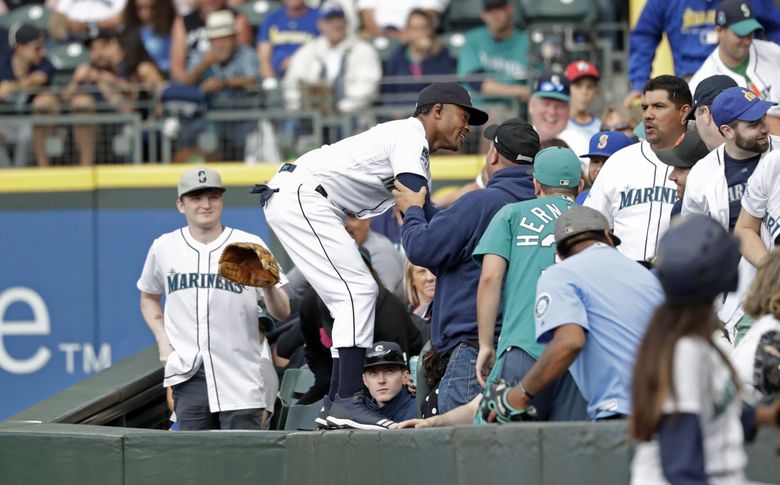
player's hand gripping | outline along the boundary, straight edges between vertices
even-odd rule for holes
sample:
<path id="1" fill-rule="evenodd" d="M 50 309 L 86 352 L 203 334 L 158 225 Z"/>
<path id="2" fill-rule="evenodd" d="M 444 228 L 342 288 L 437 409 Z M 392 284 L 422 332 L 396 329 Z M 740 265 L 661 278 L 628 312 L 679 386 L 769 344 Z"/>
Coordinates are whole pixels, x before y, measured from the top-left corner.
<path id="1" fill-rule="evenodd" d="M 478 381 L 482 387 L 486 387 L 486 383 L 489 375 L 496 361 L 496 355 L 495 350 L 491 345 L 490 347 L 480 346 L 476 363 L 476 372 Z"/>
<path id="2" fill-rule="evenodd" d="M 394 195 L 396 205 L 402 213 L 406 213 L 408 208 L 412 206 L 416 206 L 423 207 L 425 203 L 425 199 L 427 192 L 427 187 L 422 187 L 419 192 L 416 192 L 407 187 L 397 180 L 394 183 L 395 188 L 392 192 L 393 197 Z"/>

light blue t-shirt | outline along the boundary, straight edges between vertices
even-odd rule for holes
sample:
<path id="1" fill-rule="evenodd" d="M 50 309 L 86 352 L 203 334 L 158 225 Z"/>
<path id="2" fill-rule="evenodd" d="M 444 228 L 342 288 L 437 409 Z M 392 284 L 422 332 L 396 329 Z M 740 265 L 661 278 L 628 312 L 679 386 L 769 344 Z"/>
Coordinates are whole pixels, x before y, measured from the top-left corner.
<path id="1" fill-rule="evenodd" d="M 548 343 L 552 338 L 554 328 L 568 324 L 578 324 L 586 330 L 585 346 L 570 368 L 573 378 L 588 403 L 588 415 L 594 420 L 617 414 L 630 414 L 631 382 L 635 355 L 653 312 L 663 302 L 663 293 L 657 278 L 645 268 L 608 245 L 597 243 L 547 269 L 538 280 L 535 308 L 536 334 L 538 343 Z"/>

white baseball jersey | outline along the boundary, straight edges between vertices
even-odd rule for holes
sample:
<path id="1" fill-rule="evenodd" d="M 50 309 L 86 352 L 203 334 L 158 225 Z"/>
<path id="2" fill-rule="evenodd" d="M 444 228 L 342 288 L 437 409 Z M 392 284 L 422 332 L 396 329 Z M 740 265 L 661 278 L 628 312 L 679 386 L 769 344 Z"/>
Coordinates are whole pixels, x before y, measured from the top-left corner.
<path id="1" fill-rule="evenodd" d="M 264 383 L 261 361 L 262 357 L 258 321 L 258 300 L 262 298 L 262 290 L 233 283 L 218 276 L 218 263 L 225 245 L 236 242 L 249 242 L 266 245 L 259 237 L 227 226 L 215 241 L 204 245 L 193 238 L 186 226 L 161 236 L 151 244 L 137 288 L 142 292 L 165 295 L 164 322 L 166 333 L 174 350 L 166 360 L 163 386 L 168 387 L 185 381 L 192 377 L 202 363 L 206 377 L 210 410 L 216 412 L 255 408 L 273 407 L 273 402 L 268 403 L 264 395 Z M 282 274 L 281 286 L 287 281 Z"/>
<path id="2" fill-rule="evenodd" d="M 422 122 L 415 117 L 379 124 L 364 132 L 304 154 L 296 162 L 297 167 L 303 168 L 327 191 L 329 200 L 345 211 L 362 219 L 380 215 L 395 204 L 391 193 L 396 175 L 404 172 L 420 175 L 430 182 L 429 149 Z"/>
<path id="3" fill-rule="evenodd" d="M 750 46 L 748 66 L 745 72 L 751 83 L 749 84 L 746 78 L 728 68 L 721 60 L 719 56 L 719 46 L 710 54 L 699 69 L 690 80 L 689 85 L 692 94 L 701 81 L 711 76 L 719 74 L 730 76 L 740 86 L 751 90 L 764 99 L 780 103 L 780 46 L 773 42 L 754 39 Z M 780 116 L 780 106 L 775 106 L 768 111 L 769 115 Z"/>
<path id="4" fill-rule="evenodd" d="M 119 14 L 123 12 L 126 4 L 126 0 L 58 0 L 55 5 L 54 10 L 65 15 L 69 18 L 83 22 L 97 22 L 102 21 Z"/>
<path id="5" fill-rule="evenodd" d="M 763 158 L 749 179 L 742 200 L 742 208 L 751 215 L 761 219 L 771 241 L 771 248 L 777 246 L 780 241 L 780 149 L 771 152 Z"/>
<path id="6" fill-rule="evenodd" d="M 764 396 L 756 388 L 756 383 L 754 373 L 756 352 L 757 352 L 759 342 L 764 334 L 772 331 L 780 332 L 780 320 L 776 319 L 773 315 L 765 315 L 753 323 L 750 328 L 737 345 L 731 356 L 735 369 L 744 385 L 743 390 L 743 399 L 749 404 L 755 406 Z"/>
<path id="7" fill-rule="evenodd" d="M 586 199 L 584 205 L 600 211 L 608 220 L 615 233 L 623 243 L 617 247 L 625 256 L 638 261 L 649 261 L 654 257 L 659 239 L 668 228 L 672 208 L 677 199 L 676 185 L 667 178 L 673 169 L 659 160 L 646 140 L 619 150 L 606 161 Z"/>
<path id="8" fill-rule="evenodd" d="M 357 6 L 358 10 L 372 9 L 374 13 L 374 19 L 378 26 L 382 29 L 389 27 L 395 28 L 402 31 L 406 25 L 409 13 L 414 9 L 434 10 L 438 12 L 443 12 L 449 4 L 449 0 L 395 0 L 391 1 L 383 0 L 357 0 Z"/>
<path id="9" fill-rule="evenodd" d="M 580 159 L 582 171 L 587 173 L 590 161 L 590 157 L 580 157 L 587 152 L 588 154 L 590 138 L 582 129 L 572 125 L 570 119 L 567 126 L 558 136 L 558 138 L 565 142 L 568 146 Z"/>
<path id="10" fill-rule="evenodd" d="M 662 410 L 663 414 L 685 413 L 698 414 L 704 449 L 705 471 L 711 484 L 744 484 L 744 468 L 748 460 L 744 449 L 744 436 L 740 420 L 741 404 L 735 383 L 723 359 L 713 347 L 714 344 L 699 338 L 687 336 L 679 339 L 674 350 L 673 379 L 677 399 L 666 398 Z M 663 476 L 659 444 L 656 440 L 638 444 L 631 468 L 633 485 L 665 485 L 669 483 Z"/>

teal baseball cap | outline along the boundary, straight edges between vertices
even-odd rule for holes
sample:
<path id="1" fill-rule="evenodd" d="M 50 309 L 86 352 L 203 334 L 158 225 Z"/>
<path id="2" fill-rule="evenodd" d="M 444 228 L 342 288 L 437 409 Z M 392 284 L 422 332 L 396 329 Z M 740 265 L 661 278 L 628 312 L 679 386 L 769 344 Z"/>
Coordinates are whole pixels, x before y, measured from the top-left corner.
<path id="1" fill-rule="evenodd" d="M 579 159 L 573 151 L 567 148 L 555 147 L 549 147 L 539 152 L 534 159 L 533 170 L 533 177 L 542 184 L 552 187 L 577 187 L 581 178 L 581 164 Z"/>
<path id="2" fill-rule="evenodd" d="M 716 25 L 731 30 L 740 37 L 746 36 L 758 30 L 763 30 L 763 26 L 757 21 L 749 4 L 746 0 L 725 0 L 718 5 L 716 16 Z"/>

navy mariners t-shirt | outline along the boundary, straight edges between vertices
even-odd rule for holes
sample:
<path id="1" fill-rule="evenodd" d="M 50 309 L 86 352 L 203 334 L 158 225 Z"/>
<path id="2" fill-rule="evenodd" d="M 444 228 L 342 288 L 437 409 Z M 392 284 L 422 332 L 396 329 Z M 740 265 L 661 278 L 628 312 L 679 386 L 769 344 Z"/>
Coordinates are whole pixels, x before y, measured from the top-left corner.
<path id="1" fill-rule="evenodd" d="M 731 233 L 733 231 L 741 209 L 741 200 L 746 187 L 748 178 L 752 175 L 758 164 L 761 154 L 755 156 L 744 160 L 738 160 L 731 158 L 724 150 L 725 172 L 727 182 L 729 199 L 729 229 Z"/>

